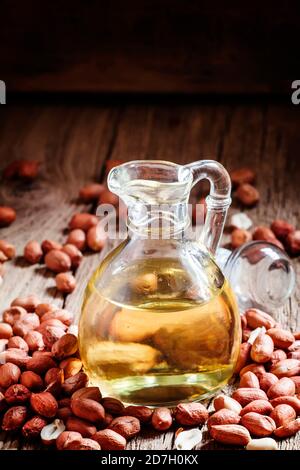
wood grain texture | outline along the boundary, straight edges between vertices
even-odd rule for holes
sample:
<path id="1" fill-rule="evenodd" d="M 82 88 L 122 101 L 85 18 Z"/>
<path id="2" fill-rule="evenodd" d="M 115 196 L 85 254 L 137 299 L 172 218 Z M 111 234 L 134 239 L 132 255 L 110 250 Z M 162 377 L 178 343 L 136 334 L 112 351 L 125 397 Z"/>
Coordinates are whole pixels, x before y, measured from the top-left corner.
<path id="1" fill-rule="evenodd" d="M 10 204 L 17 208 L 17 221 L 8 228 L 0 229 L 0 238 L 7 238 L 16 244 L 19 256 L 28 239 L 36 238 L 40 241 L 45 238 L 52 238 L 59 241 L 64 239 L 69 218 L 76 211 L 94 209 L 76 202 L 78 188 L 85 182 L 100 179 L 103 175 L 103 164 L 106 159 L 164 159 L 182 163 L 204 158 L 216 158 L 230 170 L 244 165 L 253 167 L 257 172 L 257 182 L 261 195 L 260 205 L 246 212 L 256 224 L 268 224 L 276 217 L 283 217 L 299 225 L 299 189 L 300 167 L 297 157 L 300 149 L 299 126 L 299 111 L 293 106 L 234 104 L 229 103 L 184 105 L 177 106 L 153 105 L 145 103 L 145 105 L 110 106 L 48 106 L 10 107 L 0 118 L 0 161 L 1 167 L 15 158 L 39 158 L 42 163 L 42 177 L 29 187 L 17 183 L 1 184 L 0 203 Z M 76 274 L 78 286 L 71 295 L 64 297 L 55 291 L 53 276 L 42 266 L 27 266 L 21 256 L 15 261 L 6 263 L 6 274 L 0 290 L 0 311 L 7 307 L 11 300 L 18 295 L 33 292 L 73 311 L 78 318 L 85 285 L 92 272 L 100 262 L 101 254 L 86 255 Z M 146 431 L 128 444 L 130 449 L 171 449 L 174 445 L 174 430 L 162 434 Z M 300 329 L 299 316 L 300 291 L 299 286 L 288 304 L 276 313 L 276 319 L 293 330 Z M 31 445 L 1 434 L 0 448 L 31 448 Z M 197 449 L 221 449 L 217 444 L 211 442 L 204 427 L 203 440 Z M 281 449 L 300 449 L 300 436 L 281 442 Z M 293 261 L 299 280 L 300 276 L 299 257 Z M 241 210 L 234 201 L 230 213 Z"/>
<path id="2" fill-rule="evenodd" d="M 1 5 L 1 15 L 4 20 L 0 30 L 1 79 L 6 82 L 8 91 L 69 91 L 126 92 L 241 93 L 290 92 L 290 81 L 297 78 L 299 54 L 297 49 L 299 2 L 277 3 L 266 0 L 233 5 L 224 2 L 167 0 L 130 0 L 126 2 L 115 0 L 109 2 L 70 0 L 62 2 L 44 2 L 42 8 L 39 1 L 18 2 L 14 0 L 2 0 Z"/>

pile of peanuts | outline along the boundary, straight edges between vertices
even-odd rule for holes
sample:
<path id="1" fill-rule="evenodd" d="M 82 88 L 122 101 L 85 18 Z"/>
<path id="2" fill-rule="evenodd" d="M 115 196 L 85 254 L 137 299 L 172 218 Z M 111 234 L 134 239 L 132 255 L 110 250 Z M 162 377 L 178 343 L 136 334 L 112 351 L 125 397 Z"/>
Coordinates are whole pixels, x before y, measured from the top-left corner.
<path id="1" fill-rule="evenodd" d="M 65 309 L 58 309 L 53 305 L 40 302 L 36 296 L 32 295 L 27 297 L 15 299 L 9 308 L 3 312 L 3 321 L 0 325 L 0 378 L 0 421 L 2 430 L 22 436 L 27 440 L 39 440 L 46 446 L 54 445 L 60 450 L 121 450 L 126 448 L 127 441 L 140 433 L 142 426 L 149 426 L 159 431 L 165 431 L 171 427 L 174 421 L 181 426 L 197 426 L 202 424 L 208 419 L 208 411 L 201 403 L 180 404 L 173 410 L 163 407 L 153 410 L 145 406 L 126 406 L 117 399 L 110 397 L 103 398 L 98 387 L 88 386 L 88 377 L 82 370 L 82 363 L 79 356 L 77 338 L 72 332 L 75 328 L 72 324 L 73 315 Z"/>
<path id="2" fill-rule="evenodd" d="M 54 445 L 60 450 L 121 450 L 126 448 L 127 441 L 139 434 L 143 425 L 159 431 L 166 431 L 175 423 L 180 426 L 175 435 L 184 431 L 184 427 L 198 427 L 206 423 L 211 437 L 222 444 L 246 446 L 247 449 L 277 449 L 277 443 L 271 436 L 280 439 L 292 436 L 300 430 L 300 398 L 300 333 L 293 334 L 280 326 L 266 313 L 256 309 L 248 309 L 242 317 L 243 341 L 235 371 L 241 376 L 239 386 L 231 396 L 219 395 L 213 400 L 214 410 L 211 414 L 204 405 L 199 403 L 182 403 L 172 410 L 164 407 L 153 409 L 143 406 L 126 406 L 113 397 L 102 397 L 98 387 L 88 386 L 88 377 L 82 370 L 82 363 L 79 356 L 76 332 L 72 325 L 73 315 L 68 311 L 46 303 L 41 303 L 35 295 L 16 299 L 3 313 L 3 321 L 0 325 L 0 417 L 2 431 L 22 434 L 26 440 L 40 440 L 46 446 Z"/>
<path id="3" fill-rule="evenodd" d="M 277 439 L 287 438 L 296 434 L 300 429 L 300 400 L 300 332 L 293 334 L 289 331 L 282 328 L 269 314 L 257 309 L 248 309 L 241 318 L 243 338 L 238 361 L 236 367 L 236 373 L 240 375 L 239 387 L 233 392 L 232 397 L 221 395 L 216 397 L 213 402 L 215 411 L 207 421 L 208 428 L 212 438 L 223 444 L 240 445 L 250 449 L 277 449 L 277 443 L 271 436 Z"/>

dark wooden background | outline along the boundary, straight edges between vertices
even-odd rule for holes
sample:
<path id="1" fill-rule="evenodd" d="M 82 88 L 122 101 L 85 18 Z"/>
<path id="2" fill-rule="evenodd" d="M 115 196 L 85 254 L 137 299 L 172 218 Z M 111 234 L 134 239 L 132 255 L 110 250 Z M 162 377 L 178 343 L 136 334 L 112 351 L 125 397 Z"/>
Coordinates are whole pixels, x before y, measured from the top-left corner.
<path id="1" fill-rule="evenodd" d="M 299 78 L 299 19 L 300 1 L 277 2 L 253 0 L 249 2 L 218 2 L 194 0 L 122 0 L 101 1 L 97 0 L 81 1 L 77 0 L 51 1 L 29 0 L 22 2 L 15 0 L 2 0 L 0 7 L 1 24 L 0 31 L 0 79 L 6 81 L 8 91 L 66 91 L 111 92 L 256 93 L 289 93 L 291 81 Z"/>

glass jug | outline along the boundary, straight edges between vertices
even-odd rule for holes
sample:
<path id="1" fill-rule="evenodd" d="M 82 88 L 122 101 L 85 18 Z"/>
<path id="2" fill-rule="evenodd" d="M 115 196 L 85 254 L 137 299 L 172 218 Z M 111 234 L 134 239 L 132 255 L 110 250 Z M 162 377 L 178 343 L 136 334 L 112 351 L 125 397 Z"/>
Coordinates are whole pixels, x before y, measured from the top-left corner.
<path id="1" fill-rule="evenodd" d="M 197 162 L 183 166 L 163 161 L 133 161 L 113 168 L 108 175 L 108 188 L 124 201 L 128 208 L 128 237 L 104 259 L 88 283 L 79 326 L 79 343 L 83 364 L 92 384 L 99 386 L 104 394 L 116 397 L 126 403 L 156 406 L 172 406 L 179 402 L 200 400 L 209 396 L 225 385 L 232 376 L 238 354 L 240 341 L 240 319 L 236 302 L 231 289 L 223 274 L 215 262 L 214 257 L 222 233 L 227 211 L 231 201 L 230 194 L 231 185 L 229 175 L 221 164 L 210 160 Z M 188 203 L 191 188 L 204 177 L 210 181 L 210 194 L 207 198 L 207 212 L 205 225 L 200 240 L 190 240 L 185 234 L 190 222 Z"/>

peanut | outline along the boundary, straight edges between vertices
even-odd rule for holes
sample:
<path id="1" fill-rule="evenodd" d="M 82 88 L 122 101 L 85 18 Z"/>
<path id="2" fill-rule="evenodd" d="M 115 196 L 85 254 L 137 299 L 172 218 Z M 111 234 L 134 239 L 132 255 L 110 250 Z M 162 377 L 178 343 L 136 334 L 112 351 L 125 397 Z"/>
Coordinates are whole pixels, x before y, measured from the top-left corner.
<path id="1" fill-rule="evenodd" d="M 67 329 L 67 326 L 61 321 L 57 318 L 50 318 L 47 320 L 42 317 L 42 322 L 40 326 L 36 329 L 42 334 L 43 334 L 47 331 L 47 327 L 53 327 L 58 328 L 64 331 Z"/>
<path id="2" fill-rule="evenodd" d="M 296 434 L 300 429 L 300 418 L 296 419 L 296 420 L 286 423 L 282 426 L 278 428 L 274 431 L 275 436 L 279 438 L 285 438 L 290 437 Z"/>
<path id="3" fill-rule="evenodd" d="M 252 240 L 252 236 L 250 232 L 244 229 L 241 229 L 237 228 L 232 231 L 231 236 L 231 245 L 233 249 L 235 249 Z"/>
<path id="4" fill-rule="evenodd" d="M 97 201 L 100 196 L 104 191 L 105 190 L 105 186 L 101 184 L 95 183 L 90 183 L 81 188 L 79 192 L 79 197 L 85 202 L 90 202 Z"/>
<path id="5" fill-rule="evenodd" d="M 23 426 L 26 420 L 28 413 L 27 408 L 24 406 L 15 406 L 7 410 L 3 417 L 2 424 L 2 429 L 5 431 L 15 431 Z"/>
<path id="6" fill-rule="evenodd" d="M 300 360 L 294 359 L 286 359 L 278 362 L 271 367 L 270 372 L 274 374 L 279 378 L 284 377 L 291 377 L 299 374 L 300 372 Z"/>
<path id="7" fill-rule="evenodd" d="M 76 280 L 74 276 L 70 273 L 61 272 L 55 276 L 56 287 L 60 292 L 67 293 L 72 293 L 76 286 Z"/>
<path id="8" fill-rule="evenodd" d="M 26 367 L 28 371 L 30 371 L 34 372 L 39 375 L 41 375 L 47 371 L 47 370 L 56 366 L 55 362 L 54 361 L 51 357 L 47 356 L 34 356 L 36 357 L 29 358 L 26 364 Z"/>
<path id="9" fill-rule="evenodd" d="M 241 344 L 240 348 L 239 355 L 235 368 L 235 373 L 238 373 L 246 366 L 250 359 L 251 344 L 247 342 L 245 342 Z"/>
<path id="10" fill-rule="evenodd" d="M 40 391 L 43 387 L 43 381 L 41 377 L 37 374 L 31 371 L 24 371 L 21 375 L 20 379 L 20 383 L 32 391 Z"/>
<path id="11" fill-rule="evenodd" d="M 295 385 L 293 381 L 289 378 L 287 377 L 282 377 L 278 382 L 273 385 L 268 389 L 267 394 L 270 399 L 276 398 L 280 396 L 293 396 L 295 393 Z"/>
<path id="12" fill-rule="evenodd" d="M 52 423 L 46 425 L 42 430 L 40 434 L 41 440 L 44 444 L 48 446 L 54 444 L 57 438 L 65 431 L 65 427 L 64 423 L 60 420 L 59 419 L 55 419 Z"/>
<path id="13" fill-rule="evenodd" d="M 82 387 L 84 388 L 77 389 L 72 395 L 72 399 L 83 398 L 88 398 L 95 401 L 100 402 L 102 397 L 100 391 L 98 387 Z"/>
<path id="14" fill-rule="evenodd" d="M 52 240 L 47 240 L 49 239 L 42 241 L 41 247 L 44 254 L 46 254 L 51 251 L 54 250 L 59 250 L 59 252 L 62 248 L 62 245 L 59 243 Z"/>
<path id="15" fill-rule="evenodd" d="M 16 254 L 16 250 L 14 246 L 14 245 L 11 244 L 4 240 L 0 240 L 0 249 L 8 259 L 10 259 L 14 258 Z"/>
<path id="16" fill-rule="evenodd" d="M 27 312 L 31 313 L 35 311 L 35 309 L 39 303 L 39 298 L 35 295 L 27 295 L 29 296 L 15 298 L 11 303 L 11 307 L 15 307 L 16 306 L 24 308 Z"/>
<path id="17" fill-rule="evenodd" d="M 228 409 L 221 409 L 209 416 L 207 423 L 208 429 L 215 425 L 232 424 L 238 424 L 240 421 L 240 416 L 234 412 Z"/>
<path id="18" fill-rule="evenodd" d="M 118 433 L 114 431 L 111 429 L 105 429 L 97 432 L 92 436 L 92 439 L 99 443 L 102 450 L 124 450 L 126 447 L 126 439 Z"/>
<path id="19" fill-rule="evenodd" d="M 26 351 L 20 350 L 22 349 L 10 348 L 12 349 L 8 349 L 2 353 L 4 362 L 9 363 L 11 363 L 21 368 L 25 367 L 29 359 L 27 354 Z"/>
<path id="20" fill-rule="evenodd" d="M 67 239 L 67 244 L 71 244 L 77 247 L 80 251 L 84 250 L 86 243 L 86 236 L 84 231 L 80 229 L 75 229 L 71 231 L 70 232 Z"/>
<path id="21" fill-rule="evenodd" d="M 17 174 L 18 174 L 19 178 L 29 182 L 33 181 L 37 177 L 39 169 L 40 163 L 40 162 L 33 160 L 20 160 L 19 162 Z"/>
<path id="22" fill-rule="evenodd" d="M 131 285 L 133 290 L 138 294 L 144 294 L 156 292 L 158 284 L 158 279 L 156 274 L 154 273 L 148 273 L 138 276 L 132 281 Z"/>
<path id="23" fill-rule="evenodd" d="M 35 439 L 39 437 L 42 430 L 47 424 L 47 421 L 43 418 L 39 416 L 35 416 L 32 418 L 23 425 L 22 429 L 22 433 L 25 438 L 30 439 Z"/>
<path id="24" fill-rule="evenodd" d="M 253 186 L 247 183 L 245 183 L 240 185 L 235 193 L 237 198 L 243 205 L 247 207 L 251 207 L 255 205 L 259 201 L 260 197 L 258 190 Z"/>
<path id="25" fill-rule="evenodd" d="M 26 316 L 27 312 L 23 307 L 22 307 L 14 306 L 16 307 L 11 307 L 7 309 L 3 312 L 3 321 L 13 326 L 15 322 L 16 321 Z"/>
<path id="26" fill-rule="evenodd" d="M 108 429 L 111 429 L 116 432 L 122 436 L 127 440 L 134 437 L 135 436 L 140 432 L 140 423 L 138 419 L 134 417 L 128 416 L 121 416 L 123 417 L 118 417 L 113 420 L 110 425 Z"/>
<path id="27" fill-rule="evenodd" d="M 15 210 L 10 207 L 4 206 L 0 206 L 0 227 L 5 227 L 11 225 L 11 223 L 13 223 L 16 218 L 16 214 Z"/>
<path id="28" fill-rule="evenodd" d="M 169 409 L 164 407 L 159 407 L 161 408 L 156 408 L 153 412 L 151 419 L 151 423 L 154 428 L 158 431 L 165 431 L 171 427 L 173 421 L 171 413 Z M 181 411 L 179 411 L 178 414 L 179 418 L 181 415 Z M 184 411 L 184 415 L 186 414 Z"/>
<path id="29" fill-rule="evenodd" d="M 242 375 L 240 382 L 239 387 L 246 388 L 258 388 L 259 390 L 260 386 L 259 381 L 257 377 L 253 372 L 249 371 Z"/>
<path id="30" fill-rule="evenodd" d="M 294 409 L 289 405 L 283 404 L 279 405 L 277 405 L 271 413 L 270 416 L 275 422 L 277 427 L 283 426 L 285 424 L 296 419 L 296 413 Z"/>
<path id="31" fill-rule="evenodd" d="M 17 384 L 21 374 L 20 368 L 16 365 L 8 362 L 0 366 L 0 387 L 6 389 L 13 384 Z"/>
<path id="32" fill-rule="evenodd" d="M 16 348 L 25 351 L 26 353 L 30 350 L 29 349 L 27 342 L 21 337 L 17 336 L 14 336 L 9 339 L 7 344 L 7 348 Z"/>
<path id="33" fill-rule="evenodd" d="M 67 310 L 65 309 L 55 309 L 54 311 L 50 311 L 44 314 L 41 319 L 42 324 L 47 321 L 55 319 L 60 321 L 67 326 L 71 325 L 73 321 L 73 314 Z"/>
<path id="34" fill-rule="evenodd" d="M 252 169 L 248 168 L 244 167 L 246 168 L 241 168 L 234 170 L 230 173 L 231 180 L 234 187 L 240 186 L 242 184 L 246 183 L 250 184 L 254 183 L 256 177 L 255 173 Z"/>
<path id="35" fill-rule="evenodd" d="M 30 331 L 25 335 L 24 339 L 28 346 L 31 352 L 32 351 L 40 351 L 44 350 L 45 347 L 42 334 L 37 331 Z"/>
<path id="36" fill-rule="evenodd" d="M 63 328 L 55 326 L 49 326 L 51 325 L 44 327 L 42 331 L 43 338 L 45 345 L 48 349 L 51 349 L 53 344 L 61 337 L 65 334 L 65 332 Z"/>
<path id="37" fill-rule="evenodd" d="M 298 416 L 300 413 L 300 399 L 294 396 L 281 396 L 271 400 L 271 403 L 273 407 L 275 407 L 280 404 L 287 404 L 294 408 Z"/>
<path id="38" fill-rule="evenodd" d="M 216 425 L 211 427 L 210 432 L 211 437 L 222 444 L 237 445 L 245 446 L 250 442 L 251 438 L 248 430 L 244 427 L 237 424 L 226 424 L 224 425 Z"/>
<path id="39" fill-rule="evenodd" d="M 104 189 L 101 194 L 98 200 L 98 204 L 110 204 L 116 206 L 118 205 L 119 200 L 118 196 L 113 193 L 109 190 L 108 189 Z"/>
<path id="40" fill-rule="evenodd" d="M 105 244 L 107 240 L 107 236 L 106 234 L 101 232 L 100 228 L 98 226 L 94 226 L 89 229 L 87 233 L 87 244 L 90 249 L 96 252 L 97 252 L 101 251 Z"/>
<path id="41" fill-rule="evenodd" d="M 295 227 L 291 224 L 286 221 L 281 219 L 277 219 L 276 221 L 275 219 L 271 225 L 271 229 L 279 240 L 284 241 L 286 240 L 287 236 L 295 231 Z"/>
<path id="42" fill-rule="evenodd" d="M 80 433 L 76 432 L 69 431 L 65 431 L 60 434 L 56 441 L 56 446 L 58 450 L 67 450 L 70 444 L 75 442 L 79 444 L 82 440 L 82 437 Z"/>
<path id="43" fill-rule="evenodd" d="M 19 336 L 24 337 L 31 331 L 39 327 L 40 323 L 39 318 L 35 313 L 30 313 L 16 321 L 15 322 L 13 326 L 13 334 Z"/>
<path id="44" fill-rule="evenodd" d="M 86 374 L 82 372 L 79 372 L 79 373 L 73 376 L 72 376 L 65 380 L 62 386 L 63 391 L 68 395 L 71 395 L 76 391 L 86 386 L 88 382 L 88 378 Z"/>
<path id="45" fill-rule="evenodd" d="M 55 305 L 47 303 L 41 303 L 36 306 L 35 312 L 40 318 L 44 316 L 44 314 L 52 312 L 58 308 Z"/>
<path id="46" fill-rule="evenodd" d="M 128 406 L 124 408 L 123 413 L 123 414 L 128 416 L 132 416 L 136 418 L 142 423 L 148 423 L 151 419 L 153 412 L 153 410 L 145 406 Z"/>
<path id="47" fill-rule="evenodd" d="M 240 415 L 242 416 L 248 413 L 253 412 L 264 415 L 270 414 L 273 410 L 273 407 L 269 401 L 258 399 L 260 400 L 255 400 L 249 403 L 241 410 Z"/>
<path id="48" fill-rule="evenodd" d="M 268 330 L 266 334 L 270 336 L 272 339 L 275 347 L 278 348 L 282 349 L 286 349 L 294 343 L 295 339 L 293 335 L 287 330 L 286 330 L 279 328 L 272 328 Z"/>
<path id="49" fill-rule="evenodd" d="M 39 243 L 35 240 L 31 240 L 25 245 L 24 250 L 24 256 L 25 260 L 29 262 L 31 264 L 35 264 L 40 262 L 42 258 L 43 254 L 42 248 L 41 247 Z"/>
<path id="50" fill-rule="evenodd" d="M 267 372 L 262 364 L 253 364 L 253 363 L 246 366 L 242 369 L 241 370 L 239 375 L 240 375 L 241 378 L 246 372 L 250 371 L 252 372 L 259 378 Z"/>
<path id="51" fill-rule="evenodd" d="M 259 380 L 260 388 L 266 392 L 270 389 L 271 386 L 278 382 L 278 377 L 271 373 L 269 373 L 267 372 L 261 376 Z"/>
<path id="52" fill-rule="evenodd" d="M 58 409 L 57 413 L 57 417 L 63 421 L 64 422 L 66 422 L 67 421 L 69 417 L 73 417 L 73 412 L 72 414 L 71 408 L 67 407 L 62 407 Z"/>
<path id="53" fill-rule="evenodd" d="M 71 357 L 62 361 L 59 366 L 63 369 L 65 379 L 66 379 L 75 375 L 81 371 L 82 367 L 82 363 L 80 359 Z"/>
<path id="54" fill-rule="evenodd" d="M 58 383 L 62 384 L 64 379 L 64 374 L 62 369 L 55 367 L 54 367 L 50 369 L 49 368 L 45 375 L 44 380 L 46 385 L 48 385 L 54 382 L 60 382 Z"/>
<path id="55" fill-rule="evenodd" d="M 74 415 L 80 418 L 85 419 L 92 422 L 97 422 L 101 423 L 104 419 L 105 415 L 105 411 L 102 405 L 95 401 L 88 398 L 75 398 L 77 399 L 72 399 L 71 404 L 71 408 Z"/>
<path id="56" fill-rule="evenodd" d="M 111 414 L 116 415 L 122 414 L 125 408 L 122 402 L 112 397 L 106 397 L 101 400 L 102 407 L 103 406 L 105 410 L 105 411 Z"/>
<path id="57" fill-rule="evenodd" d="M 258 363 L 263 363 L 268 362 L 271 358 L 274 349 L 274 345 L 273 341 L 271 337 L 261 332 L 255 340 L 252 346 L 251 351 L 251 356 L 252 360 Z"/>
<path id="58" fill-rule="evenodd" d="M 3 323 L 5 322 L 1 323 L 0 324 L 0 339 L 8 339 L 12 337 L 13 335 L 13 330 L 11 326 L 7 323 Z"/>
<path id="59" fill-rule="evenodd" d="M 237 401 L 243 406 L 245 406 L 252 401 L 257 400 L 268 400 L 266 393 L 262 390 L 254 388 L 239 388 L 232 394 L 232 398 L 233 398 Z"/>
<path id="60" fill-rule="evenodd" d="M 299 395 L 300 393 L 300 376 L 295 376 L 290 379 L 294 382 L 295 386 L 295 393 Z"/>
<path id="61" fill-rule="evenodd" d="M 282 360 L 287 359 L 287 355 L 284 350 L 278 349 L 274 351 L 271 358 L 271 366 L 272 366 L 276 363 Z"/>
<path id="62" fill-rule="evenodd" d="M 67 450 L 79 450 L 94 451 L 98 450 L 97 451 L 101 449 L 99 444 L 95 441 L 91 439 L 87 438 L 82 438 L 80 442 L 74 441 L 70 442 L 67 447 L 64 448 Z"/>
<path id="63" fill-rule="evenodd" d="M 90 437 L 96 434 L 97 430 L 95 426 L 88 422 L 82 419 L 72 416 L 71 416 L 67 419 L 66 424 L 66 429 L 69 431 L 79 432 L 83 437 Z"/>
<path id="64" fill-rule="evenodd" d="M 274 239 L 276 239 L 276 237 L 272 230 L 269 227 L 265 226 L 257 226 L 253 233 L 253 239 L 256 240 L 261 240 L 268 241 Z"/>
<path id="65" fill-rule="evenodd" d="M 295 232 L 289 234 L 286 239 L 286 246 L 288 251 L 291 255 L 295 255 L 295 256 L 300 254 L 300 230 L 296 230 Z"/>
<path id="66" fill-rule="evenodd" d="M 53 395 L 48 392 L 40 392 L 42 393 L 33 394 L 31 395 L 30 402 L 32 409 L 38 414 L 42 416 L 47 418 L 51 418 L 55 416 L 57 412 L 58 408 L 58 405 L 56 400 L 53 396 Z"/>
<path id="67" fill-rule="evenodd" d="M 98 220 L 97 216 L 87 213 L 78 213 L 73 215 L 69 224 L 70 229 L 80 229 L 86 232 L 92 227 L 97 225 L 98 221 Z"/>
<path id="68" fill-rule="evenodd" d="M 205 423 L 209 416 L 207 409 L 203 405 L 199 403 L 188 403 L 186 404 L 181 404 L 177 405 L 176 410 L 175 408 L 174 416 L 177 422 L 182 425 L 192 426 L 196 426 Z"/>
<path id="69" fill-rule="evenodd" d="M 14 384 L 7 388 L 7 389 L 4 395 L 5 399 L 8 404 L 20 404 L 24 403 L 28 401 L 31 395 L 31 392 L 24 385 L 20 384 Z"/>
<path id="70" fill-rule="evenodd" d="M 45 256 L 45 263 L 48 269 L 49 269 L 54 272 L 59 273 L 68 271 L 71 267 L 71 260 L 69 256 L 65 253 L 59 250 L 53 249 L 55 250 L 50 250 Z"/>
<path id="71" fill-rule="evenodd" d="M 266 437 L 271 435 L 276 429 L 276 425 L 274 421 L 271 417 L 262 415 L 254 412 L 251 412 L 246 414 L 241 417 L 241 424 L 249 430 L 252 435 L 260 437 Z"/>
<path id="72" fill-rule="evenodd" d="M 68 243 L 63 246 L 62 251 L 66 253 L 70 258 L 71 260 L 72 268 L 76 269 L 79 265 L 82 260 L 83 256 L 81 252 L 75 245 Z"/>
<path id="73" fill-rule="evenodd" d="M 52 345 L 52 349 L 51 350 L 54 357 L 61 360 L 67 357 L 71 356 L 77 352 L 78 348 L 78 344 L 77 337 L 71 334 L 65 334 Z"/>
<path id="74" fill-rule="evenodd" d="M 220 395 L 216 397 L 215 397 L 213 401 L 213 405 L 216 411 L 217 411 L 221 409 L 228 409 L 239 415 L 242 409 L 242 407 L 240 403 L 231 397 L 224 395 Z"/>
<path id="75" fill-rule="evenodd" d="M 246 450 L 277 450 L 278 448 L 277 442 L 274 439 L 270 438 L 262 438 L 258 439 L 251 439 L 251 440 L 246 447 Z"/>
<path id="76" fill-rule="evenodd" d="M 259 327 L 265 327 L 267 330 L 271 328 L 275 327 L 275 321 L 270 315 L 263 311 L 258 309 L 252 308 L 253 309 L 248 309 L 245 313 L 247 321 L 248 326 L 252 328 L 253 329 L 255 329 Z"/>

